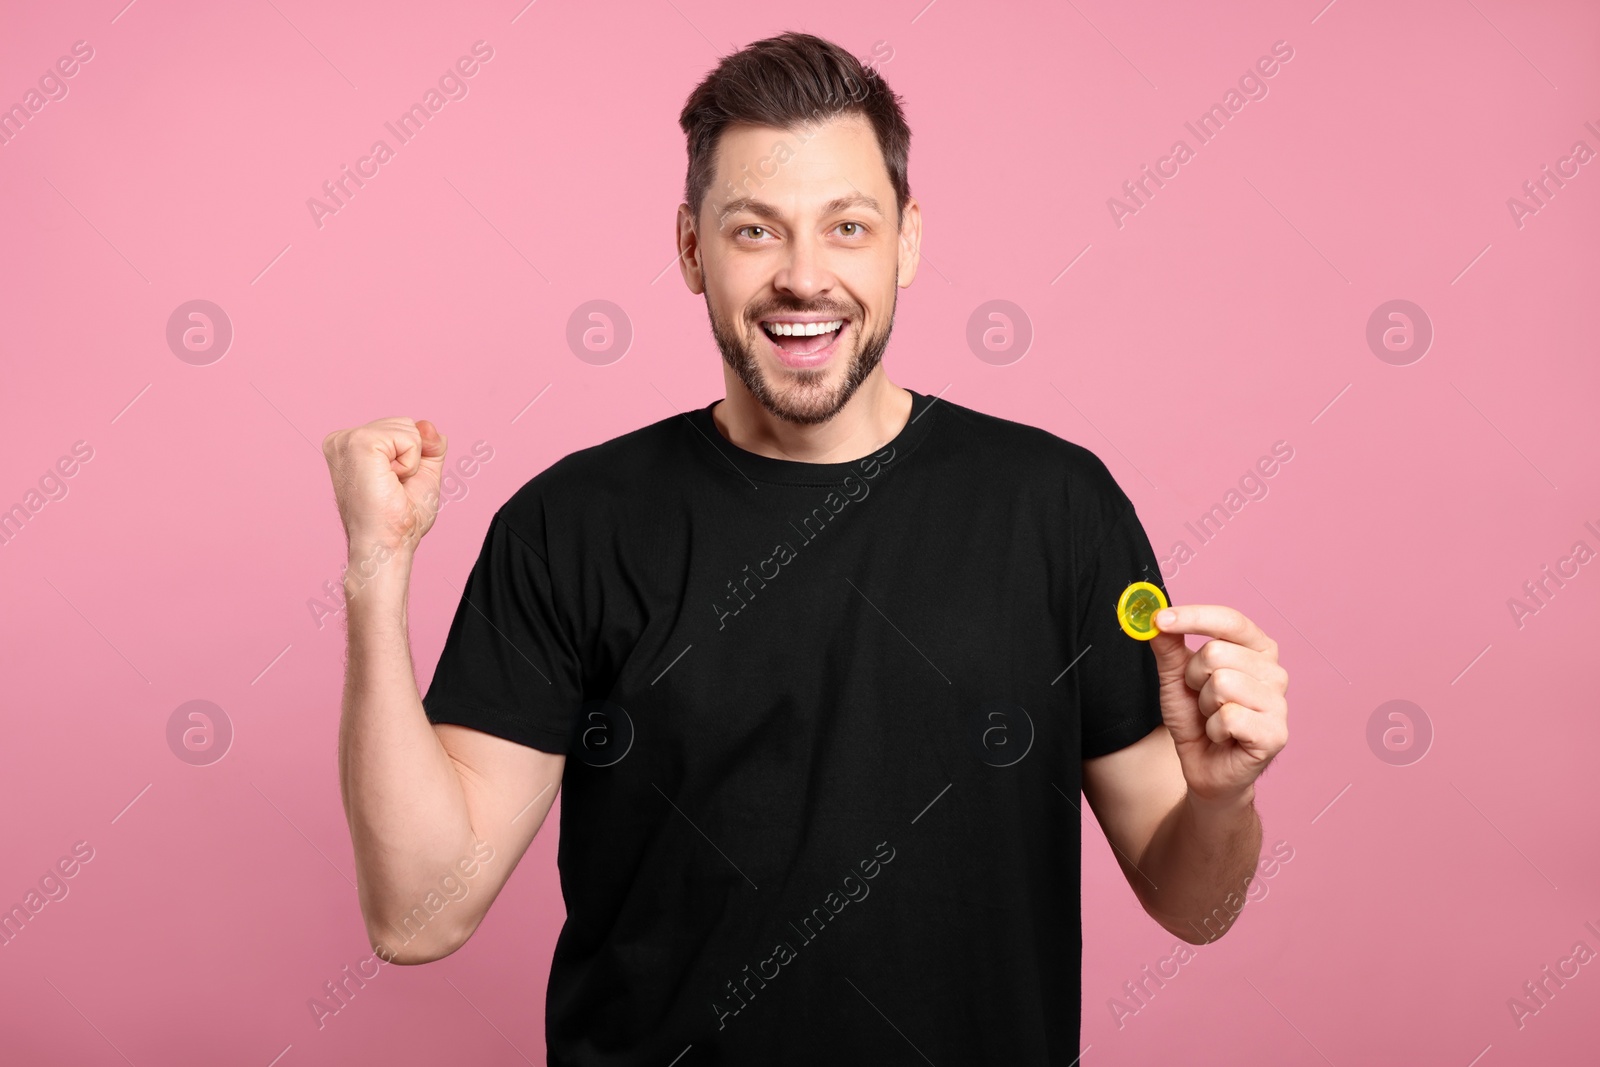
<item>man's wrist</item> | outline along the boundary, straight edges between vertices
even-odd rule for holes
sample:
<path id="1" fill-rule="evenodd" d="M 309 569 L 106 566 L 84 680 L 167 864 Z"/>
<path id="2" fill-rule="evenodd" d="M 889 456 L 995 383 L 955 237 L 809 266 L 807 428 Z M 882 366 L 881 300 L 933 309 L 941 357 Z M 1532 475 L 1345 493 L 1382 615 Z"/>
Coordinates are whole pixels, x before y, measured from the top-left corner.
<path id="1" fill-rule="evenodd" d="M 1221 796 L 1203 797 L 1195 793 L 1192 789 L 1187 792 L 1185 802 L 1198 819 L 1213 821 L 1220 819 L 1225 820 L 1236 818 L 1253 808 L 1255 793 L 1254 782 L 1242 790 Z"/>
<path id="2" fill-rule="evenodd" d="M 343 577 L 344 589 L 348 603 L 363 601 L 403 600 L 408 587 L 414 556 L 414 546 L 407 545 L 397 549 L 382 545 L 362 547 L 352 545 Z"/>

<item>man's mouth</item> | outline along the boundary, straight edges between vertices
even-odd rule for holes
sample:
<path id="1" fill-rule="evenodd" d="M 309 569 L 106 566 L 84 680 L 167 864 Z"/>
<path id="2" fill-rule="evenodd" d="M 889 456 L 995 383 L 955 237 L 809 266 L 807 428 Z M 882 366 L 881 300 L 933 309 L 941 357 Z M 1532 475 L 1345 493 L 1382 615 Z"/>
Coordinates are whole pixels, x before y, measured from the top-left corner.
<path id="1" fill-rule="evenodd" d="M 849 321 L 843 318 L 806 321 L 796 318 L 778 317 L 760 322 L 761 328 L 781 360 L 788 365 L 798 367 L 813 366 L 825 361 L 831 354 Z"/>

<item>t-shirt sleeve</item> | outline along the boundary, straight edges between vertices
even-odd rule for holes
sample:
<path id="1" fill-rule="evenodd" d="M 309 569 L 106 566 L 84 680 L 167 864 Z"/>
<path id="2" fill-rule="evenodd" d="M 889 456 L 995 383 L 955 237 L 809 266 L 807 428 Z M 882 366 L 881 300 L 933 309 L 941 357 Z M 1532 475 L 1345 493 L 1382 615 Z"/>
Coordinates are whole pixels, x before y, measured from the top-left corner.
<path id="1" fill-rule="evenodd" d="M 582 700 L 582 674 L 576 647 L 567 631 L 547 559 L 509 522 L 503 507 L 492 519 L 477 560 L 471 570 L 428 689 L 422 701 L 429 722 L 463 725 L 547 752 L 568 753 L 573 721 Z"/>
<path id="2" fill-rule="evenodd" d="M 1087 554 L 1074 587 L 1078 593 L 1078 659 L 1071 672 L 1077 676 L 1081 729 L 1081 758 L 1102 756 L 1140 740 L 1162 723 L 1155 656 L 1149 642 L 1137 640 L 1122 630 L 1115 610 L 1122 591 L 1133 582 L 1151 582 L 1167 594 L 1156 557 L 1132 503 L 1113 481 L 1084 518 L 1089 520 L 1081 535 L 1094 546 Z"/>

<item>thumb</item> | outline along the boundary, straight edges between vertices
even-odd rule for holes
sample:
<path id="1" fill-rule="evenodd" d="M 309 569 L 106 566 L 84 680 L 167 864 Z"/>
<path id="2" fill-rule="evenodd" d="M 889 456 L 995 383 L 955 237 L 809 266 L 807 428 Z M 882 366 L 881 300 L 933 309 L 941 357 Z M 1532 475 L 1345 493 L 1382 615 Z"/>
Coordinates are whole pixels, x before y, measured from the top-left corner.
<path id="1" fill-rule="evenodd" d="M 1179 632 L 1160 631 L 1149 642 L 1156 658 L 1158 677 L 1163 683 L 1182 679 L 1188 662 L 1192 654 L 1185 643 L 1184 633 Z"/>
<path id="2" fill-rule="evenodd" d="M 416 424 L 420 437 L 420 469 L 428 472 L 436 481 L 440 477 L 447 448 L 447 440 L 432 422 L 427 420 L 417 420 Z"/>

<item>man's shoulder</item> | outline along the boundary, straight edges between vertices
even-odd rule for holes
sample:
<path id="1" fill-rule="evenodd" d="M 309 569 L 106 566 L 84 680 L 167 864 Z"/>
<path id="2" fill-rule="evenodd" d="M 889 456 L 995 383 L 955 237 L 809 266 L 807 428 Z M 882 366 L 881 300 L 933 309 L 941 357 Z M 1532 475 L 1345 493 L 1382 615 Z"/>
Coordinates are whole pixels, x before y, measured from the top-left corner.
<path id="1" fill-rule="evenodd" d="M 941 400 L 951 450 L 976 458 L 985 463 L 1000 465 L 996 473 L 1010 474 L 1022 481 L 1037 483 L 1040 479 L 1061 480 L 1067 489 L 1090 494 L 1116 496 L 1121 493 L 1120 487 L 1099 455 L 1088 447 L 1044 427 Z"/>
<path id="2" fill-rule="evenodd" d="M 673 415 L 567 453 L 530 477 L 506 500 L 501 510 L 514 524 L 526 529 L 540 527 L 550 513 L 572 519 L 579 511 L 608 510 L 627 501 L 641 503 L 653 493 L 668 491 L 680 484 L 687 455 L 684 443 L 683 415 Z"/>
<path id="3" fill-rule="evenodd" d="M 540 474 L 556 488 L 580 491 L 606 484 L 627 485 L 654 474 L 665 465 L 682 462 L 686 412 L 669 416 L 565 454 Z"/>

